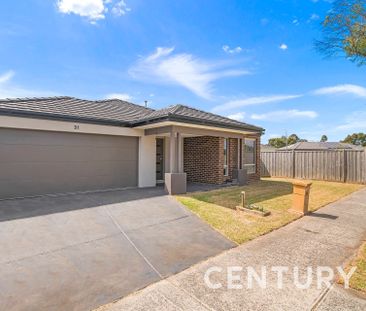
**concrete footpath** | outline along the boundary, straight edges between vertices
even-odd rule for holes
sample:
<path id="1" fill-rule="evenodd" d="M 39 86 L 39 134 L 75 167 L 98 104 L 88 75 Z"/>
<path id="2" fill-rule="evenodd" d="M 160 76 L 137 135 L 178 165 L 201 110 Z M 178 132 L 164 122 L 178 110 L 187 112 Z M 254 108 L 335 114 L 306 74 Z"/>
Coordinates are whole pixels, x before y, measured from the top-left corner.
<path id="1" fill-rule="evenodd" d="M 196 265 L 176 275 L 170 277 L 114 303 L 101 307 L 97 311 L 136 310 L 317 310 L 366 310 L 366 300 L 364 296 L 335 284 L 329 289 L 324 284 L 318 289 L 315 273 L 308 289 L 299 289 L 294 283 L 293 267 L 299 267 L 300 283 L 305 283 L 307 270 L 310 266 L 315 272 L 318 266 L 328 266 L 336 271 L 336 266 L 342 266 L 355 252 L 366 237 L 366 188 L 325 207 L 314 213 L 273 232 Z M 265 290 L 261 288 L 255 281 L 252 289 L 248 289 L 247 282 L 248 276 L 246 267 L 253 267 L 259 275 L 263 266 L 267 271 L 267 282 Z M 233 274 L 242 278 L 235 284 L 242 284 L 243 289 L 228 289 L 227 270 L 231 266 L 237 266 L 242 267 L 242 271 Z M 222 268 L 221 272 L 215 271 L 210 276 L 210 281 L 215 284 L 221 283 L 221 289 L 209 289 L 204 280 L 204 276 L 207 270 L 212 267 Z M 282 290 L 277 285 L 277 275 L 270 270 L 275 266 L 281 266 L 288 267 L 289 271 L 284 274 Z"/>

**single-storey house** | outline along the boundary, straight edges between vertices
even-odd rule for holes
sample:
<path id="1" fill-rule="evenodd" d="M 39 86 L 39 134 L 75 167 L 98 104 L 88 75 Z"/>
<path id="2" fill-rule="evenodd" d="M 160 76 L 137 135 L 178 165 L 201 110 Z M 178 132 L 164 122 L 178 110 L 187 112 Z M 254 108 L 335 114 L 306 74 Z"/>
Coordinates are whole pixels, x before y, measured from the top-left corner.
<path id="1" fill-rule="evenodd" d="M 329 150 L 363 150 L 363 146 L 358 146 L 347 143 L 335 142 L 297 142 L 297 143 L 284 147 L 278 149 L 276 150 L 283 151 L 290 151 L 294 150 L 301 151 L 308 151 Z"/>
<path id="2" fill-rule="evenodd" d="M 42 98 L 8 99 L 0 100 L 0 198 L 19 197 L 46 194 L 134 187 L 151 187 L 164 182 L 168 192 L 172 194 L 186 192 L 186 182 L 221 184 L 233 179 L 240 179 L 246 171 L 250 179 L 260 179 L 260 138 L 264 130 L 260 127 L 233 120 L 217 115 L 181 105 L 172 106 L 165 109 L 156 110 L 116 99 L 91 101 L 68 97 L 46 97 Z"/>

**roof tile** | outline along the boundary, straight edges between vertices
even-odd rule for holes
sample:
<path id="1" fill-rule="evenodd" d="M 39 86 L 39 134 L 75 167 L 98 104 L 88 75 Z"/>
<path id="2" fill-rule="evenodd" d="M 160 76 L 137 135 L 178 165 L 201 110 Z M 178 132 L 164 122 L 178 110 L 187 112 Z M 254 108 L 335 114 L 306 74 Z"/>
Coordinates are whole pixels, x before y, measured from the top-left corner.
<path id="1" fill-rule="evenodd" d="M 57 97 L 20 98 L 0 100 L 0 114 L 9 114 L 13 115 L 41 117 L 45 118 L 70 119 L 83 121 L 87 122 L 110 123 L 128 126 L 135 126 L 153 122 L 157 122 L 163 119 L 168 120 L 179 120 L 183 122 L 194 123 L 198 123 L 207 125 L 260 132 L 263 132 L 262 128 L 234 120 L 218 115 L 182 105 L 175 105 L 159 110 L 155 110 L 117 99 L 99 100 L 95 101 L 79 99 L 73 97 L 63 96 Z"/>

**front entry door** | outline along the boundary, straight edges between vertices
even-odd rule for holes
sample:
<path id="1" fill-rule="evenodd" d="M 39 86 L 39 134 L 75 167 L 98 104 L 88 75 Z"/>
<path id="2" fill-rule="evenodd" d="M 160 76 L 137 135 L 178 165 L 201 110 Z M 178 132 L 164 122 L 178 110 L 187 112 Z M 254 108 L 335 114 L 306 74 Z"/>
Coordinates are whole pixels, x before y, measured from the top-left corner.
<path id="1" fill-rule="evenodd" d="M 157 138 L 156 141 L 156 180 L 158 181 L 162 181 L 164 178 L 164 139 L 160 138 Z"/>

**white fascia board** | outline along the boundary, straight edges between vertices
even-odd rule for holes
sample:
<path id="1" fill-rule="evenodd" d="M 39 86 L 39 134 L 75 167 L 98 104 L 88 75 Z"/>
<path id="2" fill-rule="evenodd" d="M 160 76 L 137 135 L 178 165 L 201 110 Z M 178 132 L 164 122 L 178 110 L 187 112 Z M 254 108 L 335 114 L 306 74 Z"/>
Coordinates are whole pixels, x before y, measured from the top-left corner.
<path id="1" fill-rule="evenodd" d="M 212 126 L 201 125 L 184 123 L 185 122 L 166 121 L 162 121 L 164 122 L 160 122 L 141 126 L 135 127 L 137 129 L 149 129 L 167 126 L 177 126 L 189 128 L 194 128 L 201 129 L 212 130 L 230 133 L 254 135 L 257 133 L 255 131 L 251 131 L 239 130 L 225 128 Z"/>
<path id="2" fill-rule="evenodd" d="M 80 133 L 91 134 L 114 135 L 119 136 L 144 136 L 144 131 L 140 129 L 129 128 L 117 126 L 100 125 L 94 124 L 75 122 L 61 121 L 40 119 L 9 116 L 0 116 L 0 128 L 26 129 L 31 130 L 51 131 L 64 132 Z"/>

